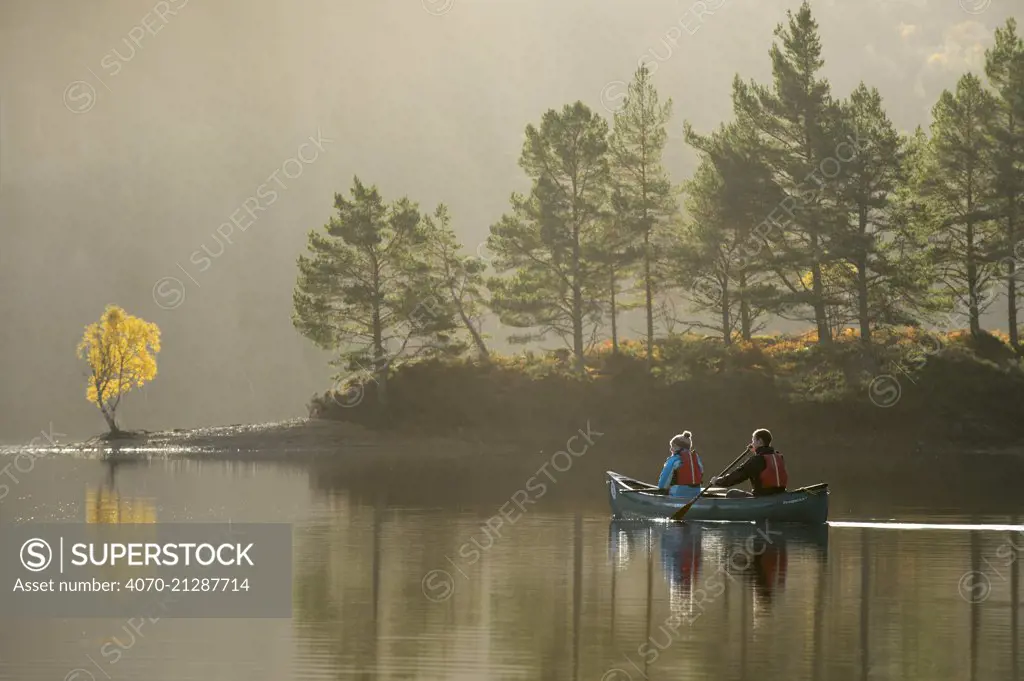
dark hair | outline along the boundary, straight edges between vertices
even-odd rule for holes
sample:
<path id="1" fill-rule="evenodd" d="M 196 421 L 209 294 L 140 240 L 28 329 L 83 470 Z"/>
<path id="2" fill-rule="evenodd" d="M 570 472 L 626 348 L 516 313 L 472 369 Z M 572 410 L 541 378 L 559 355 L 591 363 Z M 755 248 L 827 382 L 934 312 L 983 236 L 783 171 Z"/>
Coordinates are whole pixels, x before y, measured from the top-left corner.
<path id="1" fill-rule="evenodd" d="M 758 439 L 762 441 L 766 447 L 771 445 L 772 437 L 771 433 L 767 429 L 761 428 L 756 430 L 755 430 L 752 437 L 756 440 Z"/>

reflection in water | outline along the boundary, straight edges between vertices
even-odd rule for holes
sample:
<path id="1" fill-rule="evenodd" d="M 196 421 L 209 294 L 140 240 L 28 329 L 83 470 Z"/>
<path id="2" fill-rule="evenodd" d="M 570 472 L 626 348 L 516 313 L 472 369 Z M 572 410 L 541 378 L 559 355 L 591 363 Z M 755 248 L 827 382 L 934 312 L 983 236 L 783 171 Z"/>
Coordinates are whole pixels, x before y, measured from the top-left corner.
<path id="1" fill-rule="evenodd" d="M 819 560 L 816 578 L 814 580 L 815 589 L 814 612 L 813 647 L 812 655 L 813 665 L 813 673 L 812 678 L 816 681 L 827 678 L 823 667 L 824 663 L 824 621 L 828 595 L 827 591 L 829 583 L 825 560 Z"/>
<path id="2" fill-rule="evenodd" d="M 751 594 L 751 612 L 755 626 L 770 613 L 774 602 L 785 589 L 788 573 L 790 544 L 810 547 L 822 566 L 826 563 L 828 548 L 828 526 L 815 528 L 762 524 L 648 523 L 614 520 L 609 523 L 609 551 L 617 572 L 626 569 L 640 547 L 645 548 L 650 564 L 653 557 L 652 544 L 657 541 L 663 575 L 668 586 L 670 609 L 684 617 L 695 617 L 702 613 L 704 602 L 728 591 L 722 587 L 727 581 L 740 581 Z M 702 578 L 702 568 L 705 557 L 705 546 L 710 554 L 709 559 L 717 568 Z"/>
<path id="3" fill-rule="evenodd" d="M 701 626 L 732 630 L 729 620 L 717 625 L 707 620 L 723 615 L 738 626 L 738 636 L 727 635 L 740 678 L 767 663 L 773 670 L 801 659 L 799 638 L 806 642 L 804 678 L 955 678 L 954 668 L 962 669 L 962 679 L 1019 679 L 1020 599 L 1019 533 L 965 532 L 938 551 L 937 537 L 916 532 L 890 539 L 865 528 L 843 535 L 844 552 L 839 563 L 829 561 L 828 529 L 817 532 L 764 529 L 656 524 L 648 526 L 612 523 L 609 528 L 611 558 L 617 574 L 627 570 L 632 561 L 647 567 L 640 551 L 659 554 L 670 607 L 693 616 L 704 615 Z M 644 637 L 652 647 L 638 647 L 637 670 L 656 675 L 671 642 L 661 637 L 649 595 L 654 589 L 647 573 L 644 588 Z M 986 589 L 964 595 L 954 588 L 965 574 L 985 575 Z M 805 604 L 806 635 L 798 635 L 800 604 Z M 851 596 L 858 607 L 849 612 L 841 603 Z M 795 573 L 798 594 L 786 594 Z M 721 594 L 721 608 L 715 611 L 715 596 Z M 949 550 L 960 553 L 951 562 Z M 738 602 L 729 599 L 740 589 Z M 714 647 L 713 634 L 705 640 Z"/>
<path id="4" fill-rule="evenodd" d="M 110 458 L 105 460 L 106 474 L 104 481 L 100 485 L 87 487 L 85 502 L 85 519 L 86 523 L 111 524 L 149 524 L 156 523 L 156 508 L 152 499 L 133 497 L 123 498 L 117 489 L 117 474 L 119 466 L 132 465 L 130 460 Z"/>
<path id="5" fill-rule="evenodd" d="M 737 586 L 740 590 L 740 634 L 737 647 L 741 675 L 748 672 L 748 639 L 771 618 L 774 604 L 786 588 L 790 552 L 793 546 L 804 548 L 819 567 L 817 584 L 816 615 L 822 616 L 823 576 L 828 554 L 828 527 L 810 528 L 747 524 L 653 523 L 613 520 L 609 524 L 608 534 L 613 576 L 627 569 L 640 550 L 645 551 L 647 568 L 644 622 L 645 642 L 637 647 L 637 655 L 643 659 L 642 667 L 626 653 L 623 661 L 648 679 L 652 665 L 682 637 L 687 627 L 694 627 L 703 615 L 723 610 L 731 613 L 730 596 Z M 653 631 L 654 592 L 653 566 L 656 549 L 660 558 L 661 572 L 668 592 L 667 599 L 670 616 Z M 816 616 L 814 651 L 816 674 L 820 668 L 822 629 L 822 620 Z M 613 588 L 611 610 L 616 611 L 616 594 Z"/>
<path id="6" fill-rule="evenodd" d="M 870 631 L 869 627 L 870 615 L 869 607 L 871 594 L 870 583 L 870 571 L 869 567 L 871 558 L 870 547 L 867 530 L 863 528 L 860 533 L 861 562 L 860 575 L 860 667 L 861 672 L 860 677 L 862 681 L 866 681 L 869 677 L 870 669 L 869 663 L 870 657 Z"/>
<path id="7" fill-rule="evenodd" d="M 670 601 L 673 612 L 692 614 L 693 608 L 693 589 L 700 575 L 701 561 L 701 534 L 699 525 L 691 524 L 678 527 L 671 527 L 667 525 L 660 538 L 660 553 L 663 570 L 670 589 Z"/>
<path id="8" fill-rule="evenodd" d="M 970 680 L 979 678 L 979 663 L 984 660 L 986 638 L 986 614 L 995 609 L 1007 612 L 1009 617 L 1009 677 L 1014 681 L 1019 679 L 1019 656 L 1020 638 L 1019 621 L 1022 604 L 1020 598 L 1020 575 L 1019 562 L 1020 550 L 1024 545 L 1024 532 L 1005 532 L 1003 541 L 992 551 L 986 544 L 984 534 L 975 531 L 970 533 L 970 544 L 971 580 L 969 589 L 962 589 L 970 603 Z M 1004 588 L 1008 597 L 1005 602 L 1001 599 Z M 966 583 L 962 578 L 961 587 Z"/>
<path id="9" fill-rule="evenodd" d="M 582 589 L 583 545 L 583 537 L 582 516 L 577 513 L 574 519 L 573 585 L 573 643 L 572 647 L 573 659 L 573 681 L 578 681 L 579 677 L 580 657 L 579 653 L 581 640 L 580 635 L 581 617 L 583 605 Z"/>
<path id="10" fill-rule="evenodd" d="M 1019 677 L 1019 670 L 1018 647 L 1020 639 L 1019 623 L 1021 606 L 1020 595 L 1020 572 L 1017 568 L 1021 550 L 1011 542 L 1013 563 L 1010 569 L 1011 597 L 1009 605 L 1011 621 L 1011 639 L 1014 643 L 1011 647 L 1011 668 L 1013 681 L 1017 681 Z"/>
<path id="11" fill-rule="evenodd" d="M 294 616 L 291 621 L 162 620 L 145 629 L 117 665 L 103 667 L 113 680 L 139 678 L 155 681 L 303 681 L 316 679 L 431 680 L 513 679 L 618 681 L 826 679 L 830 681 L 972 679 L 979 681 L 1019 681 L 1021 535 L 1018 518 L 990 518 L 1001 530 L 977 531 L 884 526 L 800 528 L 731 524 L 611 522 L 605 512 L 563 511 L 542 499 L 518 520 L 488 534 L 483 527 L 496 508 L 465 510 L 458 501 L 439 497 L 432 509 L 372 493 L 312 485 L 304 473 L 270 467 L 72 462 L 74 475 L 61 463 L 44 461 L 3 504 L 4 521 L 63 513 L 57 521 L 127 522 L 138 517 L 190 523 L 242 516 L 251 521 L 295 520 Z M 124 620 L 0 620 L 0 678 L 36 681 L 60 679 L 98 653 L 113 638 L 128 643 Z M 452 578 L 449 591 L 428 598 L 423 576 L 443 571 Z M 82 509 L 82 480 L 89 488 Z"/>
<path id="12" fill-rule="evenodd" d="M 971 599 L 970 611 L 970 672 L 969 677 L 970 681 L 976 681 L 979 623 L 980 611 L 978 599 Z M 971 532 L 970 536 L 971 558 L 971 566 L 973 574 L 981 574 L 981 536 L 976 532 Z"/>

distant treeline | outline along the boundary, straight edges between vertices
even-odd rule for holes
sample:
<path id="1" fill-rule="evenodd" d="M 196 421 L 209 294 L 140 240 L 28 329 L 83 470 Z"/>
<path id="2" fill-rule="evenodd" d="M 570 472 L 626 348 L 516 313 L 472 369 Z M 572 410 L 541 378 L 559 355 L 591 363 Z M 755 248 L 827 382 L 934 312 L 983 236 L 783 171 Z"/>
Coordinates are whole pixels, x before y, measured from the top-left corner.
<path id="1" fill-rule="evenodd" d="M 935 103 L 930 131 L 897 132 L 876 89 L 861 83 L 847 98 L 836 99 L 825 79 L 817 26 L 807 2 L 775 31 L 771 84 L 733 80 L 733 120 L 705 134 L 684 123 L 686 141 L 700 154 L 699 168 L 680 188 L 669 179 L 661 163 L 673 102 L 661 101 L 645 67 L 638 70 L 610 123 L 580 101 L 543 114 L 538 125 L 527 125 L 519 164 L 532 182 L 527 194 L 512 193 L 509 211 L 491 225 L 485 253 L 458 243 L 445 205 L 427 214 L 406 197 L 387 203 L 376 189 L 355 178 L 350 197 L 335 194 L 336 213 L 324 228 L 309 232 L 309 254 L 299 258 L 294 303 L 295 327 L 321 347 L 337 352 L 342 381 L 374 380 L 379 399 L 386 403 L 389 368 L 396 359 L 420 355 L 455 356 L 473 349 L 485 364 L 490 357 L 480 322 L 487 310 L 520 332 L 509 340 L 522 345 L 553 336 L 563 339 L 576 370 L 582 374 L 589 350 L 610 337 L 611 353 L 619 351 L 617 317 L 625 308 L 645 310 L 644 360 L 650 371 L 659 333 L 681 326 L 713 333 L 727 345 L 752 339 L 772 317 L 810 322 L 817 345 L 830 346 L 851 327 L 867 350 L 892 326 L 934 325 L 945 331 L 966 326 L 972 336 L 982 336 L 981 315 L 999 300 L 1005 305 L 1009 347 L 1019 350 L 1017 278 L 1024 252 L 1020 223 L 1024 201 L 1024 44 L 1012 19 L 994 33 L 983 76 L 967 73 Z M 675 312 L 679 299 L 699 318 L 687 320 Z"/>

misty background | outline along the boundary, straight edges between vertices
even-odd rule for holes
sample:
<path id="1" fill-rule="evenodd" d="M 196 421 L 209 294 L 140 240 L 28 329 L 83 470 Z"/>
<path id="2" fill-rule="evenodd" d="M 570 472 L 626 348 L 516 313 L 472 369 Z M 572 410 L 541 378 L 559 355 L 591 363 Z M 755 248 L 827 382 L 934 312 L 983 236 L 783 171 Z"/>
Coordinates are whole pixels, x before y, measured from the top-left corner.
<path id="1" fill-rule="evenodd" d="M 677 185 L 690 178 L 698 157 L 681 139 L 684 119 L 705 133 L 731 118 L 732 76 L 769 83 L 773 30 L 801 0 L 704 0 L 713 13 L 695 20 L 694 0 L 428 0 L 297 0 L 286 2 L 227 0 L 110 0 L 92 4 L 49 0 L 0 0 L 0 441 L 26 441 L 48 427 L 74 438 L 103 431 L 102 417 L 85 399 L 85 364 L 74 355 L 83 330 L 111 303 L 158 325 L 163 333 L 157 380 L 127 397 L 118 415 L 126 429 L 187 428 L 305 417 L 308 397 L 331 386 L 328 357 L 296 332 L 290 323 L 296 259 L 305 248 L 307 233 L 329 221 L 335 192 L 347 193 L 354 175 L 379 187 L 387 201 L 406 195 L 427 212 L 443 201 L 468 252 L 476 252 L 515 191 L 529 188 L 518 162 L 525 128 L 547 110 L 580 100 L 607 118 L 643 57 L 662 96 L 675 102 L 664 165 Z M 931 122 L 930 108 L 969 69 L 981 74 L 994 29 L 1024 8 L 1019 0 L 817 0 L 810 3 L 820 27 L 827 76 L 836 98 L 846 97 L 861 80 L 880 89 L 890 119 L 904 132 Z M 205 245 L 212 255 L 221 250 L 213 235 L 264 184 L 277 190 L 277 197 L 243 233 L 237 229 L 205 272 L 189 259 Z M 185 296 L 172 310 L 153 287 L 166 276 L 181 281 Z M 485 329 L 500 351 L 509 332 L 491 321 Z M 306 145 L 305 162 L 281 167 L 318 134 L 324 150 Z M 628 319 L 620 327 L 627 338 L 642 326 Z"/>

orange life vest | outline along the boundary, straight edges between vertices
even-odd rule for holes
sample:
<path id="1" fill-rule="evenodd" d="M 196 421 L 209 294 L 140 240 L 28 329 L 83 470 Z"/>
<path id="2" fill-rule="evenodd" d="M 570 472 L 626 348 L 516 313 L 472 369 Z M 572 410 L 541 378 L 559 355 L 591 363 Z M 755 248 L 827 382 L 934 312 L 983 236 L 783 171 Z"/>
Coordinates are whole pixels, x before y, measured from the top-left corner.
<path id="1" fill-rule="evenodd" d="M 776 451 L 770 454 L 761 455 L 765 461 L 765 469 L 760 473 L 759 480 L 762 488 L 786 488 L 788 481 L 788 475 L 785 465 L 784 458 L 781 452 Z"/>
<path id="2" fill-rule="evenodd" d="M 697 453 L 692 451 L 680 451 L 676 453 L 680 458 L 680 463 L 673 473 L 672 485 L 677 485 L 698 486 L 702 485 L 702 473 Z"/>

